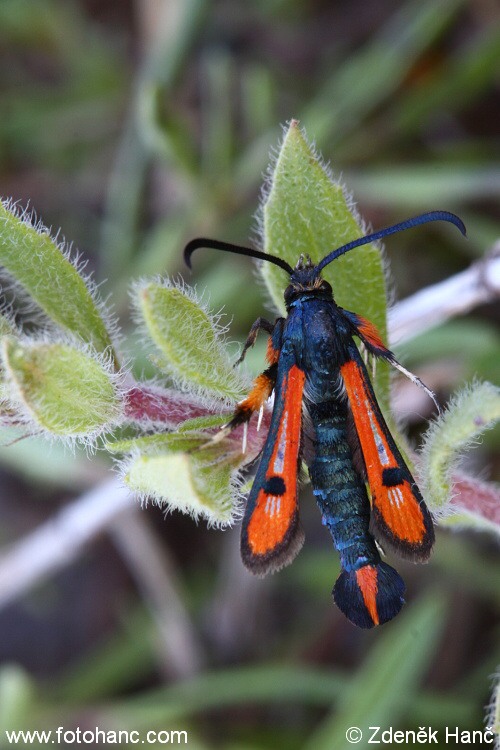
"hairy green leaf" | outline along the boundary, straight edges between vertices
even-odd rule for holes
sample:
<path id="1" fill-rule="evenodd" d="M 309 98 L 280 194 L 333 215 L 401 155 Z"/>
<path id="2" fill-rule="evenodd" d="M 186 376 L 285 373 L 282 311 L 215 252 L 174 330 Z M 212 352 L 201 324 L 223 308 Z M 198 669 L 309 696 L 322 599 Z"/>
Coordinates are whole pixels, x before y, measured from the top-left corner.
<path id="1" fill-rule="evenodd" d="M 284 259 L 294 268 L 301 253 L 309 255 L 316 264 L 333 249 L 363 235 L 365 229 L 349 197 L 340 183 L 334 181 L 306 140 L 297 123 L 292 122 L 283 142 L 271 179 L 271 188 L 263 209 L 263 224 L 265 251 Z M 380 250 L 376 244 L 370 244 L 353 250 L 326 267 L 322 274 L 331 284 L 338 304 L 367 318 L 377 327 L 383 339 L 387 339 L 385 278 Z M 261 272 L 275 305 L 284 314 L 283 292 L 287 284 L 286 273 L 271 263 L 262 263 Z M 387 368 L 379 367 L 377 374 L 378 395 L 387 406 L 389 385 Z"/>
<path id="2" fill-rule="evenodd" d="M 431 509 L 435 511 L 444 511 L 448 504 L 452 488 L 452 473 L 457 461 L 459 453 L 471 445 L 488 429 L 494 426 L 500 419 L 500 389 L 487 382 L 473 384 L 456 395 L 446 410 L 429 429 L 425 436 L 422 457 L 421 474 L 423 478 L 422 490 Z M 450 515 L 449 523 L 454 524 L 454 517 Z M 447 518 L 443 518 L 441 522 L 448 523 Z M 481 509 L 477 508 L 479 519 Z"/>
<path id="3" fill-rule="evenodd" d="M 142 453 L 157 453 L 162 450 L 166 450 L 173 453 L 191 451 L 198 448 L 208 441 L 206 433 L 192 432 L 182 434 L 176 432 L 174 433 L 161 433 L 149 435 L 129 439 L 106 441 L 106 449 L 114 453 L 126 453 L 136 450 Z"/>
<path id="4" fill-rule="evenodd" d="M 26 218 L 17 216 L 3 202 L 0 206 L 0 265 L 4 267 L 12 277 L 22 285 L 47 316 L 62 328 L 78 336 L 85 342 L 90 344 L 99 352 L 110 351 L 116 361 L 110 335 L 86 283 L 75 267 L 64 254 L 45 228 L 34 228 Z"/>
<path id="5" fill-rule="evenodd" d="M 227 350 L 224 345 L 223 330 L 219 324 L 217 316 L 210 315 L 206 307 L 202 305 L 184 288 L 178 288 L 166 282 L 164 284 L 148 283 L 138 287 L 137 304 L 149 334 L 162 354 L 154 361 L 184 389 L 195 390 L 201 394 L 219 398 L 229 402 L 239 399 L 245 392 L 247 383 L 239 373 L 234 370 Z"/>
<path id="6" fill-rule="evenodd" d="M 418 692 L 418 687 L 432 657 L 442 629 L 445 612 L 445 602 L 434 592 L 413 605 L 394 622 L 384 626 L 368 658 L 347 686 L 332 713 L 312 736 L 307 745 L 307 749 L 322 750 L 348 747 L 346 740 L 346 730 L 351 727 L 359 727 L 362 731 L 362 739 L 356 741 L 356 747 L 369 748 L 369 726 L 397 726 L 398 717 L 412 707 Z"/>
<path id="7" fill-rule="evenodd" d="M 33 343 L 22 342 L 8 336 L 3 342 L 2 353 L 6 385 L 11 405 L 27 420 L 34 420 L 39 426 L 53 434 L 61 436 L 85 436 L 108 427 L 119 418 L 121 412 L 119 399 L 113 377 L 103 364 L 87 353 L 65 344 Z"/>
<path id="8" fill-rule="evenodd" d="M 188 432 L 208 429 L 216 427 L 221 427 L 227 423 L 230 419 L 231 415 L 226 413 L 226 414 L 197 417 L 182 422 L 177 428 L 179 432 Z"/>
<path id="9" fill-rule="evenodd" d="M 228 524 L 233 520 L 234 490 L 232 486 L 232 477 L 237 464 L 237 459 L 226 455 L 216 459 L 213 450 L 190 452 L 166 452 L 156 455 L 144 455 L 134 456 L 128 464 L 124 477 L 125 481 L 134 491 L 154 499 L 157 504 L 189 514 L 196 518 L 200 516 L 205 517 L 210 523 L 220 526 Z"/>

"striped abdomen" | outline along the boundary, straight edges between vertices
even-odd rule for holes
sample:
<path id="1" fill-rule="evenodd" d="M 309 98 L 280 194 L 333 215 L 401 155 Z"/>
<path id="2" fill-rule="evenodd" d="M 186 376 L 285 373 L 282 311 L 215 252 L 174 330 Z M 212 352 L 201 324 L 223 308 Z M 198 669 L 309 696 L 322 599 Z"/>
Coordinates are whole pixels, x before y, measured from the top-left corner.
<path id="1" fill-rule="evenodd" d="M 325 524 L 330 530 L 334 545 L 339 552 L 342 569 L 333 590 L 333 595 L 337 604 L 347 617 L 358 626 L 367 628 L 385 622 L 395 616 L 403 605 L 404 582 L 393 568 L 382 562 L 374 540 L 369 530 L 370 516 L 370 504 L 364 482 L 354 467 L 352 454 L 347 435 L 347 404 L 345 400 L 338 400 L 307 404 L 315 432 L 315 454 L 309 469 L 314 494 Z"/>

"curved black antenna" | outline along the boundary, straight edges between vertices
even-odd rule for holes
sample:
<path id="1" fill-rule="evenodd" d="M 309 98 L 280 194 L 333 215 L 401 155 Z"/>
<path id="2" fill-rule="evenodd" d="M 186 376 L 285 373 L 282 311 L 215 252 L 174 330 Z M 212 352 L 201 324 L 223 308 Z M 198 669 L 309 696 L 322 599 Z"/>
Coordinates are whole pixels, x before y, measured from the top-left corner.
<path id="1" fill-rule="evenodd" d="M 371 242 L 392 234 L 426 223 L 434 221 L 446 221 L 454 224 L 466 237 L 466 229 L 461 219 L 453 213 L 445 211 L 432 211 L 420 215 L 352 241 L 344 245 L 333 251 L 320 261 L 317 267 L 319 272 L 332 261 L 354 248 Z"/>
<path id="2" fill-rule="evenodd" d="M 191 255 L 197 249 L 202 247 L 224 251 L 242 255 L 273 263 L 281 268 L 291 275 L 294 269 L 284 260 L 275 256 L 253 249 L 221 241 L 204 238 L 197 238 L 190 241 L 184 248 L 184 260 L 187 266 L 191 269 Z"/>

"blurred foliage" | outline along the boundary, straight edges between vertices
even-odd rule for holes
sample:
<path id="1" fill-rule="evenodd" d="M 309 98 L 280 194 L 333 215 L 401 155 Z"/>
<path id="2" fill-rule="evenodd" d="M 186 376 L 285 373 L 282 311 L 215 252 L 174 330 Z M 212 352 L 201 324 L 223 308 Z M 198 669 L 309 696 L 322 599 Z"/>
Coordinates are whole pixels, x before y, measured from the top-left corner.
<path id="1" fill-rule="evenodd" d="M 496 3 L 483 0 L 330 3 L 325 0 L 259 0 L 253 3 L 200 0 L 147 1 L 3 0 L 0 4 L 0 167 L 3 194 L 39 210 L 43 220 L 75 240 L 124 319 L 130 278 L 181 271 L 182 243 L 199 234 L 246 244 L 270 147 L 279 141 L 278 123 L 297 117 L 355 194 L 361 214 L 376 228 L 425 209 L 442 208 L 460 213 L 469 227 L 469 244 L 437 225 L 387 242 L 395 288 L 400 297 L 460 270 L 487 251 L 500 234 L 499 97 L 500 28 Z M 498 551 L 483 537 L 440 533 L 429 569 L 405 569 L 413 604 L 395 621 L 374 634 L 356 631 L 335 612 L 329 596 L 336 564 L 308 495 L 303 500 L 308 545 L 291 568 L 267 582 L 238 578 L 230 536 L 197 528 L 187 519 L 149 514 L 175 561 L 186 605 L 204 652 L 207 669 L 182 682 L 164 674 L 160 636 L 145 597 L 139 598 L 111 542 L 98 543 L 84 559 L 31 596 L 0 613 L 0 728 L 78 726 L 188 728 L 191 746 L 241 748 L 348 746 L 341 735 L 346 721 L 397 723 L 397 728 L 480 728 L 500 650 L 497 614 L 500 601 Z M 47 516 L 78 484 L 95 481 L 98 473 L 78 454 L 73 473 L 64 464 L 57 477 L 57 449 L 47 458 L 37 444 L 28 452 L 26 440 L 3 451 L 2 540 L 16 538 Z M 456 320 L 407 346 L 412 368 L 429 363 L 447 367 L 443 399 L 470 376 L 498 380 L 497 313 L 490 305 L 464 320 Z M 249 262 L 206 254 L 197 264 L 197 288 L 209 287 L 211 309 L 225 308 L 233 318 L 232 335 L 242 339 L 264 305 Z M 498 433 L 473 455 L 477 470 L 498 471 Z M 263 348 L 257 346 L 250 363 L 261 370 Z"/>

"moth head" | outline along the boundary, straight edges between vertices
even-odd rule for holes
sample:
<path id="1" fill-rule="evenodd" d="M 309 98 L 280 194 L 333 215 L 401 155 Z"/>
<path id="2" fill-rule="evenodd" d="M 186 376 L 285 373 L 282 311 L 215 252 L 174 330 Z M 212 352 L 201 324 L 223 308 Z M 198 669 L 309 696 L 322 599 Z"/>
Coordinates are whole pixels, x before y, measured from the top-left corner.
<path id="1" fill-rule="evenodd" d="M 321 298 L 332 299 L 332 287 L 326 280 L 322 278 L 321 274 L 308 255 L 301 255 L 290 277 L 290 282 L 284 293 L 284 298 L 287 309 L 295 300 L 308 295 L 313 295 L 317 298 Z"/>

